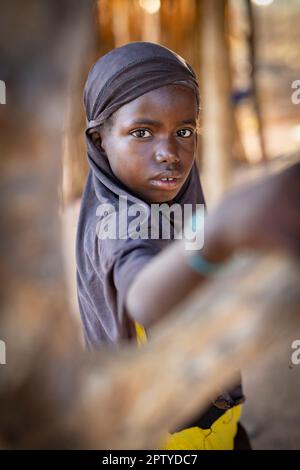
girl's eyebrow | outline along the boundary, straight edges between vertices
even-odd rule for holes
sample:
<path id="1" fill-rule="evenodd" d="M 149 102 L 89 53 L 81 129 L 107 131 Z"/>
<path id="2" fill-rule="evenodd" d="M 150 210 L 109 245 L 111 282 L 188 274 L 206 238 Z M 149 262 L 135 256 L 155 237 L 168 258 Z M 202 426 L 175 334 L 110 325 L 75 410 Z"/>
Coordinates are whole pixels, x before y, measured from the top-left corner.
<path id="1" fill-rule="evenodd" d="M 147 125 L 149 125 L 158 126 L 162 124 L 158 121 L 152 120 L 148 118 L 142 118 L 135 120 L 131 122 L 130 121 L 130 126 Z"/>
<path id="2" fill-rule="evenodd" d="M 159 126 L 162 124 L 160 121 L 152 120 L 148 118 L 142 118 L 132 121 L 130 124 L 130 126 L 146 125 Z M 191 125 L 196 126 L 196 120 L 192 118 L 191 119 L 183 120 L 176 123 L 176 125 Z"/>
<path id="3" fill-rule="evenodd" d="M 179 125 L 184 124 L 188 125 L 189 124 L 195 126 L 196 126 L 196 120 L 194 119 L 186 119 L 188 120 L 184 120 L 177 123 Z"/>

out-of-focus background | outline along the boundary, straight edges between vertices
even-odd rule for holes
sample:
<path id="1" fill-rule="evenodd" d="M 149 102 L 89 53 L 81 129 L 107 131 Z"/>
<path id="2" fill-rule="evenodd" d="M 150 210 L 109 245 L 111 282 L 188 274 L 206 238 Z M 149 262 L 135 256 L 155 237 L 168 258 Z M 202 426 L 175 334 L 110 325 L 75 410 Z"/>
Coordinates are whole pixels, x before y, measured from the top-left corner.
<path id="1" fill-rule="evenodd" d="M 212 34 L 211 23 L 217 24 L 219 12 L 211 8 L 206 0 L 101 0 L 86 3 L 85 18 L 82 24 L 75 13 L 79 1 L 69 4 L 60 11 L 59 1 L 54 9 L 46 0 L 28 2 L 7 2 L 6 10 L 11 21 L 1 24 L 2 33 L 9 39 L 1 52 L 16 65 L 15 69 L 2 63 L 0 79 L 7 81 L 7 108 L 12 123 L 19 112 L 17 99 L 9 108 L 13 88 L 23 91 L 22 98 L 27 118 L 24 127 L 37 115 L 38 127 L 30 129 L 33 134 L 22 136 L 22 124 L 8 135 L 2 150 L 8 154 L 11 148 L 15 149 L 8 170 L 6 165 L 5 175 L 16 175 L 17 216 L 31 211 L 36 201 L 23 195 L 32 184 L 35 171 L 35 161 L 20 163 L 21 142 L 30 143 L 32 149 L 43 148 L 43 135 L 50 136 L 49 129 L 60 132 L 62 145 L 55 148 L 57 156 L 61 162 L 62 177 L 60 185 L 54 191 L 58 196 L 64 235 L 63 249 L 66 267 L 69 303 L 81 331 L 76 295 L 74 246 L 80 199 L 88 171 L 84 140 L 85 118 L 82 102 L 83 89 L 89 68 L 101 56 L 113 48 L 132 41 L 153 41 L 168 47 L 184 57 L 194 68 L 198 77 L 203 98 L 201 116 L 206 116 L 214 99 L 219 107 L 218 119 L 225 123 L 216 130 L 213 121 L 201 130 L 197 157 L 201 177 L 209 209 L 231 188 L 287 166 L 299 159 L 300 141 L 300 0 L 228 0 L 225 14 L 225 39 L 220 41 L 220 36 Z M 291 365 L 291 344 L 283 344 L 277 351 L 276 356 L 262 360 L 257 369 L 243 375 L 246 398 L 242 420 L 248 429 L 254 449 L 300 449 L 300 366 Z M 54 49 L 61 48 L 61 56 L 51 63 L 47 48 L 30 38 L 50 37 L 56 21 L 47 23 L 47 17 L 66 18 L 62 28 L 57 31 L 58 39 Z M 68 64 L 67 86 L 61 96 L 63 103 L 60 110 L 51 107 L 51 96 L 46 94 L 47 86 L 59 86 L 62 79 L 58 72 L 64 62 Z M 47 228 L 47 213 L 45 218 L 28 233 L 28 245 L 22 239 L 28 255 L 27 261 L 41 254 L 32 241 Z M 230 89 L 230 106 L 222 106 L 212 92 L 211 83 L 220 88 L 225 80 Z M 36 265 L 35 277 L 43 281 L 46 277 L 39 260 Z M 224 148 L 215 149 L 214 132 L 218 132 L 218 142 L 224 142 Z M 50 260 L 49 273 L 59 276 L 58 269 Z M 67 36 L 65 31 L 74 28 L 79 35 Z M 7 118 L 2 107 L 0 117 L 1 124 Z M 31 101 L 29 89 L 35 89 L 35 99 Z M 41 71 L 33 69 L 39 57 Z M 44 81 L 44 92 L 39 82 L 40 76 Z M 43 181 L 48 184 L 46 168 Z M 51 51 L 51 42 L 44 41 Z M 210 59 L 214 61 L 213 68 L 209 67 Z M 14 78 L 19 74 L 23 83 Z M 8 198 L 9 203 L 13 208 L 13 199 Z"/>
<path id="2" fill-rule="evenodd" d="M 228 31 L 231 63 L 232 97 L 235 107 L 234 133 L 235 137 L 232 158 L 233 180 L 235 170 L 242 167 L 249 171 L 265 159 L 270 160 L 280 156 L 294 154 L 300 147 L 299 107 L 292 102 L 292 94 L 296 92 L 297 84 L 292 88 L 294 82 L 299 79 L 300 61 L 299 32 L 300 0 L 254 0 L 249 2 L 241 0 L 230 0 L 228 6 Z M 94 60 L 112 49 L 132 41 L 150 41 L 157 42 L 172 49 L 184 57 L 194 68 L 200 81 L 206 81 L 202 73 L 201 54 L 201 29 L 205 22 L 201 0 L 99 0 L 95 11 L 96 31 L 94 50 L 89 52 L 86 67 L 90 65 L 94 53 Z M 70 110 L 67 128 L 64 167 L 64 199 L 69 200 L 80 195 L 86 170 L 82 157 L 84 146 L 82 131 L 84 124 L 84 118 L 80 97 L 85 77 L 83 72 L 78 84 L 74 84 L 74 95 L 70 95 Z M 251 45 L 254 49 L 254 61 L 257 86 L 257 97 L 261 122 L 258 121 L 253 94 Z M 251 27 L 254 23 L 254 38 L 251 38 Z M 201 146 L 199 146 L 199 159 L 201 163 Z M 264 148 L 260 145 L 262 137 Z M 219 70 L 221 78 L 223 70 Z"/>
<path id="3" fill-rule="evenodd" d="M 299 157 L 300 141 L 300 106 L 292 96 L 297 90 L 295 81 L 300 80 L 300 0 L 255 0 L 251 1 L 231 0 L 228 5 L 227 20 L 231 73 L 232 101 L 234 105 L 233 138 L 232 154 L 228 163 L 228 188 L 239 185 L 268 171 L 274 171 L 290 164 Z M 205 82 L 206 76 L 202 73 L 201 48 L 206 46 L 201 43 L 203 25 L 205 21 L 201 0 L 99 0 L 95 14 L 97 22 L 96 29 L 95 59 L 113 48 L 132 41 L 150 41 L 157 42 L 179 53 L 193 66 L 201 83 Z M 280 349 L 276 357 L 270 358 L 260 365 L 258 373 L 243 376 L 247 400 L 244 407 L 243 420 L 255 449 L 300 448 L 300 405 L 298 397 L 300 386 L 300 368 L 290 364 L 290 345 L 286 344 L 284 349 Z M 69 274 L 71 279 L 70 288 L 73 294 L 75 312 L 77 307 L 74 279 L 75 268 L 72 256 L 74 232 L 69 230 L 70 226 L 74 226 L 79 206 L 79 200 L 87 169 L 84 156 L 84 117 L 80 99 L 84 74 L 70 96 L 70 112 L 67 116 L 63 172 L 63 195 L 66 212 L 67 240 L 66 247 L 69 251 Z M 200 172 L 206 196 L 209 192 L 205 185 L 206 178 L 218 186 L 220 175 L 202 174 L 208 170 L 202 158 L 210 158 L 210 154 L 201 155 L 201 137 L 198 152 Z M 255 72 L 255 91 L 253 85 L 253 72 Z M 224 71 L 218 70 L 221 78 Z M 224 126 L 227 119 L 224 115 Z"/>

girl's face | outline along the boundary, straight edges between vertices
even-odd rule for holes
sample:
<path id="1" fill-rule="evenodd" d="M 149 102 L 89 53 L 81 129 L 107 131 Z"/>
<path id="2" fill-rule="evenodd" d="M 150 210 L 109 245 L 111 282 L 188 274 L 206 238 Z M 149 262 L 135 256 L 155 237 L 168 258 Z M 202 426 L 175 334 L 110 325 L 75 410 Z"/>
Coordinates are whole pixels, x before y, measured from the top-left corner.
<path id="1" fill-rule="evenodd" d="M 196 147 L 196 133 L 197 103 L 196 98 L 192 90 L 184 86 L 176 85 L 168 85 L 147 93 L 120 108 L 113 116 L 112 127 L 105 126 L 101 132 L 101 145 L 106 154 L 113 172 L 122 183 L 134 194 L 149 203 L 158 203 L 170 201 L 177 195 L 187 178 L 193 164 Z"/>

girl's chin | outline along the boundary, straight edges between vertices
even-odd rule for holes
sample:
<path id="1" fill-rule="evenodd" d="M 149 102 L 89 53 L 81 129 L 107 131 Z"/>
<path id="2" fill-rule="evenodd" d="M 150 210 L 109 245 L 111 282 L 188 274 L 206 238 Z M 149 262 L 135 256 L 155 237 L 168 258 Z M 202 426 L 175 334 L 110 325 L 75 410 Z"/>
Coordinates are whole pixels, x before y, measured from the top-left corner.
<path id="1" fill-rule="evenodd" d="M 182 185 L 181 185 L 175 189 L 170 189 L 169 191 L 163 190 L 158 189 L 160 188 L 154 187 L 153 186 L 147 191 L 133 191 L 129 189 L 131 193 L 139 198 L 149 204 L 159 204 L 172 202 L 176 196 L 177 196 L 181 189 Z"/>
<path id="2" fill-rule="evenodd" d="M 164 192 L 163 194 L 161 193 L 154 196 L 152 196 L 151 200 L 148 200 L 149 203 L 157 204 L 168 203 L 172 202 L 175 198 L 179 192 L 179 190 L 168 193 Z"/>

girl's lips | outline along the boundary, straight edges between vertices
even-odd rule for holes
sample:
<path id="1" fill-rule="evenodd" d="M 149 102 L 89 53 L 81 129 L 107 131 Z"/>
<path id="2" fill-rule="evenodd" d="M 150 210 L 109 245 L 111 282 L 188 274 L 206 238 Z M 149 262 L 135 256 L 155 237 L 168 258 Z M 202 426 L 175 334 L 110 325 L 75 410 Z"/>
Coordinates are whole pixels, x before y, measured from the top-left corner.
<path id="1" fill-rule="evenodd" d="M 163 178 L 159 179 L 154 179 L 150 180 L 150 182 L 151 184 L 159 189 L 164 190 L 168 190 L 168 191 L 176 189 L 180 186 L 181 182 L 181 179 L 177 178 Z"/>

